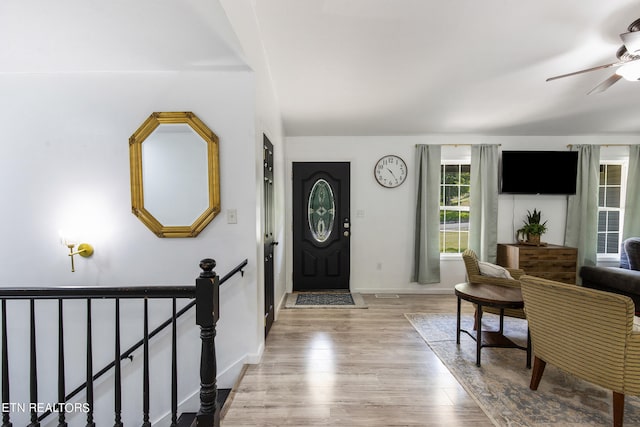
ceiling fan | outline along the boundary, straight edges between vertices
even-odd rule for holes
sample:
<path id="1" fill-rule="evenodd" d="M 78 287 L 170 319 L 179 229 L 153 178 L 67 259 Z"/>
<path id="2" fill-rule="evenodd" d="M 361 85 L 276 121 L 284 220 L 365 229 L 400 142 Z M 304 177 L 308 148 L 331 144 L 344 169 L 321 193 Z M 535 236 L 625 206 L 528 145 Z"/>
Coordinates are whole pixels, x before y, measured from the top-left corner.
<path id="1" fill-rule="evenodd" d="M 629 25 L 626 33 L 620 34 L 623 44 L 616 52 L 617 62 L 607 64 L 569 73 L 548 78 L 546 81 L 550 81 L 602 69 L 613 67 L 619 67 L 613 75 L 588 92 L 588 94 L 603 92 L 622 78 L 631 81 L 640 81 L 640 19 L 637 19 Z"/>

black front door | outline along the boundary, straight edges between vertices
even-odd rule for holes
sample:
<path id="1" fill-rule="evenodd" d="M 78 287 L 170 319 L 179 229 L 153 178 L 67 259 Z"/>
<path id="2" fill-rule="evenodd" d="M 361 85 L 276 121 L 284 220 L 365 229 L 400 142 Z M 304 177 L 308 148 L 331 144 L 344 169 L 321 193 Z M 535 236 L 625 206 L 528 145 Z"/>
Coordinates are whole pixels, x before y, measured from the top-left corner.
<path id="1" fill-rule="evenodd" d="M 265 329 L 265 337 L 267 336 L 274 320 L 274 260 L 273 256 L 274 252 L 274 245 L 277 245 L 274 234 L 274 209 L 273 155 L 273 145 L 265 135 L 263 135 L 263 154 L 264 172 L 263 176 L 264 188 L 264 284 L 264 307 Z"/>
<path id="2" fill-rule="evenodd" d="M 350 162 L 294 162 L 293 167 L 293 291 L 328 290 L 349 290 L 350 262 Z"/>

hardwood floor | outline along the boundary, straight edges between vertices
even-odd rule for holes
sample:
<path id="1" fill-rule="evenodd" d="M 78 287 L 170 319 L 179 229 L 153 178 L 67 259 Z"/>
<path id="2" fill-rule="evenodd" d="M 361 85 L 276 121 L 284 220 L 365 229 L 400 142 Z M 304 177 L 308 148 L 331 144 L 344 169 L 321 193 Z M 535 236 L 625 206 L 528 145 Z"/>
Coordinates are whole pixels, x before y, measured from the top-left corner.
<path id="1" fill-rule="evenodd" d="M 223 427 L 248 426 L 484 426 L 494 425 L 443 365 L 405 318 L 404 312 L 438 312 L 455 313 L 456 299 L 453 295 L 400 295 L 398 299 L 378 298 L 374 295 L 364 295 L 368 309 L 282 309 L 270 332 L 261 363 L 249 366 L 232 398 L 222 422 Z M 464 312 L 472 312 L 471 304 L 463 304 Z"/>

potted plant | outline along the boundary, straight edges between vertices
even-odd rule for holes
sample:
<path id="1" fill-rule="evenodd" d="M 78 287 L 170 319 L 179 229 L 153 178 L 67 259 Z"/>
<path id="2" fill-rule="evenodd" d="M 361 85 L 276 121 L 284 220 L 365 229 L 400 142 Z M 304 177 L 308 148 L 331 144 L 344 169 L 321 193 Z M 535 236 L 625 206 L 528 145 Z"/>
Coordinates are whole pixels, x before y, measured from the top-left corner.
<path id="1" fill-rule="evenodd" d="M 527 214 L 526 221 L 524 221 L 524 226 L 517 231 L 517 240 L 521 242 L 520 237 L 522 236 L 526 243 L 536 245 L 540 245 L 540 236 L 547 231 L 546 221 L 541 224 L 541 212 L 534 209 L 533 213 L 527 210 Z"/>

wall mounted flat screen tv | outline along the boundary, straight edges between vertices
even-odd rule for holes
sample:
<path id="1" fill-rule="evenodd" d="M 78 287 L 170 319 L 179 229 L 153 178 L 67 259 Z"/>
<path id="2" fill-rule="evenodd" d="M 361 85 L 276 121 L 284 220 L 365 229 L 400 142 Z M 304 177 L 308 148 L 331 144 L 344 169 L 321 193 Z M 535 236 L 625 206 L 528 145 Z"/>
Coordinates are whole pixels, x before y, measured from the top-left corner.
<path id="1" fill-rule="evenodd" d="M 502 151 L 501 181 L 501 193 L 514 194 L 548 194 L 567 195 L 576 193 L 577 158 L 578 154 L 576 151 Z"/>

